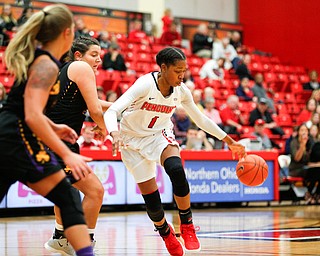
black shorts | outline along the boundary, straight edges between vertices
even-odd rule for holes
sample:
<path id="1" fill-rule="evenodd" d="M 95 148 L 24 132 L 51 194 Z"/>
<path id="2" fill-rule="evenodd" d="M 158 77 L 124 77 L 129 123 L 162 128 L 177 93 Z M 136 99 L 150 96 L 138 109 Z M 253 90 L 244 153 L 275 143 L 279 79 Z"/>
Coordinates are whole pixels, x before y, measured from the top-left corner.
<path id="1" fill-rule="evenodd" d="M 37 182 L 50 175 L 62 169 L 55 155 L 50 151 L 47 148 L 39 138 L 35 136 L 23 120 L 19 119 L 15 114 L 7 111 L 0 112 L 0 186 L 6 189 L 1 189 L 0 193 L 4 193 L 11 185 L 17 181 L 19 181 L 25 184 L 28 182 L 33 183 Z"/>
<path id="2" fill-rule="evenodd" d="M 57 155 L 55 154 L 56 157 L 59 163 L 65 172 L 67 177 L 71 183 L 72 184 L 73 184 L 78 181 L 73 177 L 72 172 L 72 170 L 66 166 L 62 159 Z M 72 144 L 65 142 L 65 143 L 71 151 L 75 153 L 80 154 L 80 148 L 78 144 L 77 143 L 73 144 Z"/>

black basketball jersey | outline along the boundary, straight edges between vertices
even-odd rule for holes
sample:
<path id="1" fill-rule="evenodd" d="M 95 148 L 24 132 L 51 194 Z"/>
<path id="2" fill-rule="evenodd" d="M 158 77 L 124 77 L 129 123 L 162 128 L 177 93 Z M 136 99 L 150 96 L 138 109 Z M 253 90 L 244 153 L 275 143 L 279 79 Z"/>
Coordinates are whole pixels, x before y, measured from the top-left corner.
<path id="1" fill-rule="evenodd" d="M 62 67 L 59 74 L 58 80 L 60 84 L 61 88 L 58 99 L 54 107 L 45 113 L 52 121 L 58 124 L 65 124 L 74 129 L 78 135 L 80 135 L 82 126 L 85 119 L 85 114 L 87 110 L 87 106 L 85 101 L 76 83 L 70 80 L 67 73 L 69 67 L 72 62 L 69 62 Z"/>
<path id="2" fill-rule="evenodd" d="M 27 80 L 24 80 L 20 83 L 18 83 L 16 79 L 8 95 L 7 101 L 2 110 L 5 111 L 9 111 L 15 113 L 20 119 L 24 119 L 24 94 L 27 82 Z M 54 104 L 57 100 L 60 89 L 60 86 L 58 82 L 53 86 L 52 86 L 48 100 L 46 105 L 45 110 L 49 110 Z M 56 59 L 48 52 L 40 49 L 36 49 L 35 54 L 34 61 L 39 57 L 42 55 L 48 55 L 57 65 L 60 69 L 61 63 Z"/>

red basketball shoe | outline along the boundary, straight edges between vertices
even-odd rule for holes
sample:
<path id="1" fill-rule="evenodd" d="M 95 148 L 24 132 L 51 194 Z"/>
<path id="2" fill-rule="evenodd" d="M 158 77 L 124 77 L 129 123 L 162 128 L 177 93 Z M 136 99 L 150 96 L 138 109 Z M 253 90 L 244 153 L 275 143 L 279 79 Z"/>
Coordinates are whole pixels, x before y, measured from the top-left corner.
<path id="1" fill-rule="evenodd" d="M 182 237 L 184 241 L 184 245 L 187 251 L 199 251 L 201 250 L 201 246 L 200 242 L 197 237 L 195 231 L 194 225 L 192 224 L 181 224 L 180 228 L 181 234 Z"/>
<path id="2" fill-rule="evenodd" d="M 171 225 L 169 224 L 168 224 L 170 228 L 170 233 L 166 236 L 162 236 L 163 239 L 165 243 L 167 249 L 171 256 L 181 256 L 185 255 L 185 250 L 181 243 L 177 240 L 175 233 Z"/>

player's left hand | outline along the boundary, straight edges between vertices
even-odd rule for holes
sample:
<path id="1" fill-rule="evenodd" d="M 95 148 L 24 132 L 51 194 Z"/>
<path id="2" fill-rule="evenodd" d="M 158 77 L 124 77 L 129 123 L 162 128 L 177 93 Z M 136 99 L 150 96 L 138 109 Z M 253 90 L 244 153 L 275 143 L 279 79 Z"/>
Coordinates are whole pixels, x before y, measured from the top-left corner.
<path id="1" fill-rule="evenodd" d="M 54 130 L 56 134 L 57 134 L 59 138 L 65 141 L 73 144 L 77 142 L 76 141 L 78 137 L 77 133 L 71 128 L 68 126 L 64 124 L 56 124 Z"/>
<path id="2" fill-rule="evenodd" d="M 241 144 L 237 142 L 234 142 L 228 145 L 231 151 L 232 151 L 232 156 L 234 160 L 237 154 L 240 160 L 241 159 L 245 157 L 246 155 L 245 147 Z"/>

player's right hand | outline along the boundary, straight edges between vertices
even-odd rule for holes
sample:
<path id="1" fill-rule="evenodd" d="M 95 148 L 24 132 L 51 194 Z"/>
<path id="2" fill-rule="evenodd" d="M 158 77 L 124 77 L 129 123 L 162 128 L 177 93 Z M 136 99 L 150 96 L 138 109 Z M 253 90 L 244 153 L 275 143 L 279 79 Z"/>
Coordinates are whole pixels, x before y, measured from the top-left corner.
<path id="1" fill-rule="evenodd" d="M 111 136 L 113 140 L 112 141 L 112 155 L 115 156 L 117 155 L 118 151 L 120 151 L 121 148 L 124 147 L 124 144 L 119 132 L 120 131 L 114 131 L 110 133 L 110 137 Z"/>
<path id="2" fill-rule="evenodd" d="M 92 169 L 88 166 L 87 162 L 92 161 L 92 158 L 87 157 L 71 152 L 70 154 L 66 155 L 63 159 L 64 162 L 66 166 L 67 166 L 72 170 L 72 174 L 75 179 L 78 180 L 82 179 L 83 178 L 89 174 L 92 173 Z"/>

